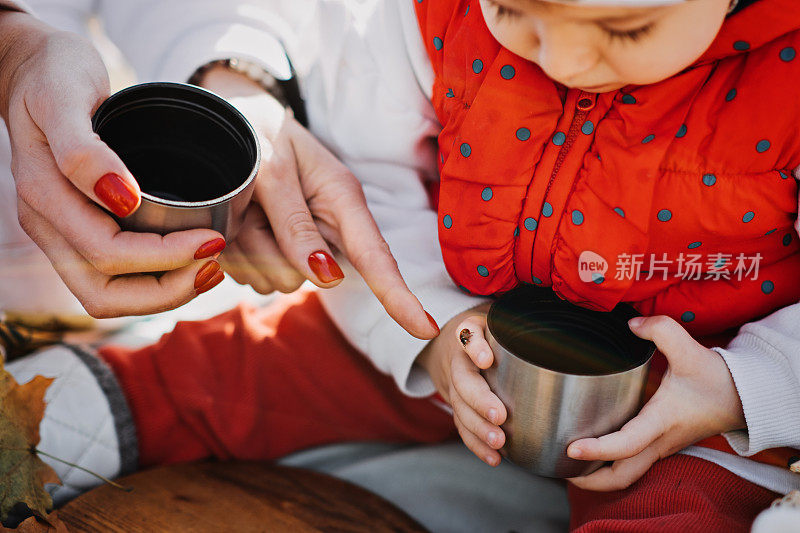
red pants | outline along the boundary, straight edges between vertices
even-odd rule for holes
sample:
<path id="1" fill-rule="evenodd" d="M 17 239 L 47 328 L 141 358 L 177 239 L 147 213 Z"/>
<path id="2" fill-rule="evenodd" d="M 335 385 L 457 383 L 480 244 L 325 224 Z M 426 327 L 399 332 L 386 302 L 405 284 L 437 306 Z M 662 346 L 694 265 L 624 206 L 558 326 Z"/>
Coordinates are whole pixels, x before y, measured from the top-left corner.
<path id="1" fill-rule="evenodd" d="M 208 458 L 272 459 L 309 447 L 338 442 L 375 440 L 397 442 L 436 443 L 456 436 L 451 417 L 428 400 L 406 398 L 390 379 L 382 375 L 337 332 L 313 293 L 300 293 L 282 298 L 266 309 L 240 307 L 204 322 L 181 323 L 155 345 L 136 351 L 108 347 L 101 353 L 116 374 L 127 397 L 137 428 L 142 466 Z M 741 479 L 712 463 L 685 456 L 676 456 L 660 462 L 628 490 L 609 493 L 593 493 L 571 488 L 572 526 L 580 531 L 718 531 L 722 532 L 747 531 L 752 520 L 777 495 Z"/>

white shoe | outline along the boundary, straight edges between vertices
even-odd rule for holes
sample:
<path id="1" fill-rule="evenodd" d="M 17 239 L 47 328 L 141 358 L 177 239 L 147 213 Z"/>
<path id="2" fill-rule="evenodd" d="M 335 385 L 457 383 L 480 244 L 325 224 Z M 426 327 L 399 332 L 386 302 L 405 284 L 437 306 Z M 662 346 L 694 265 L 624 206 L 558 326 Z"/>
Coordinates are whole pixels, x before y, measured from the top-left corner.
<path id="1" fill-rule="evenodd" d="M 772 506 L 758 515 L 753 525 L 752 533 L 796 533 L 800 532 L 800 491 L 793 491 L 786 496 L 775 501 Z"/>

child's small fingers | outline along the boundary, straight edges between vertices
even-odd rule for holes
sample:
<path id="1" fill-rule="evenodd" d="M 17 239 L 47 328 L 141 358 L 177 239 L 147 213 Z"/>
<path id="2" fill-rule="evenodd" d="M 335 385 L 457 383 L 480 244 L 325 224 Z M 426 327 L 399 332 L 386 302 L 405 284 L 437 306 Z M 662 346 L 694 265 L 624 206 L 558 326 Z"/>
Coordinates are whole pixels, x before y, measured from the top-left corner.
<path id="1" fill-rule="evenodd" d="M 456 328 L 456 334 L 465 351 L 473 362 L 480 368 L 487 369 L 492 365 L 494 358 L 491 348 L 485 338 L 484 331 L 486 324 L 486 318 L 482 315 L 475 315 L 467 318 Z"/>
<path id="2" fill-rule="evenodd" d="M 478 437 L 465 427 L 458 417 L 454 417 L 455 424 L 460 436 L 468 449 L 484 462 L 490 466 L 494 467 L 499 465 L 501 461 L 501 457 L 499 453 L 491 448 Z"/>
<path id="3" fill-rule="evenodd" d="M 596 491 L 609 491 L 624 490 L 643 476 L 659 457 L 655 447 L 649 447 L 636 456 L 615 462 L 610 466 L 604 467 L 589 475 L 568 480 L 583 490 Z"/>
<path id="4" fill-rule="evenodd" d="M 463 401 L 457 393 L 451 394 L 451 404 L 453 408 L 455 417 L 471 432 L 493 449 L 499 449 L 505 444 L 505 435 L 501 428 L 489 422 L 475 411 Z"/>
<path id="5" fill-rule="evenodd" d="M 567 451 L 570 458 L 585 460 L 604 460 L 608 461 L 626 459 L 637 455 L 663 435 L 667 429 L 669 414 L 653 407 L 653 399 L 639 414 L 627 423 L 618 431 L 596 438 L 581 439 L 570 444 Z"/>
<path id="6" fill-rule="evenodd" d="M 502 402 L 490 389 L 484 377 L 480 374 L 478 369 L 465 354 L 457 354 L 451 361 L 451 376 L 454 387 L 465 403 L 490 422 L 499 426 L 505 422 L 507 415 L 506 409 Z"/>

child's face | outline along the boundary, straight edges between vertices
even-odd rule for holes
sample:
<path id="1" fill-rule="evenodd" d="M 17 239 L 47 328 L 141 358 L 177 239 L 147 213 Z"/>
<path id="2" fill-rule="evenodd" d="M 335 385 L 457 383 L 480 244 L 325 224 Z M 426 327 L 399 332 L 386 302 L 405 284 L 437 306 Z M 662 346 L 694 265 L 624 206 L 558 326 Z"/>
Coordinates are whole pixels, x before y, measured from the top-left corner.
<path id="1" fill-rule="evenodd" d="M 730 0 L 689 0 L 676 4 L 654 7 L 601 7 L 551 3 L 540 0 L 481 0 L 481 6 L 487 26 L 498 42 L 511 51 L 539 65 L 550 78 L 568 87 L 597 93 L 615 90 L 630 84 L 645 85 L 666 79 L 688 67 L 700 57 L 717 35 L 730 5 Z"/>

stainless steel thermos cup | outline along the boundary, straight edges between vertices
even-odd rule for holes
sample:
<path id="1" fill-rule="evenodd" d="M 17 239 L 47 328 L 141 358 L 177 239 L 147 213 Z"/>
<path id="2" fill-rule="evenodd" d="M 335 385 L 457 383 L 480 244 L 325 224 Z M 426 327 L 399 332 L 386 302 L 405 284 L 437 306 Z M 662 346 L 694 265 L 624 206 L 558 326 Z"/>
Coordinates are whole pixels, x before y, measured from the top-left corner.
<path id="1" fill-rule="evenodd" d="M 128 217 L 117 219 L 121 227 L 126 230 L 164 234 L 175 231 L 198 228 L 209 228 L 220 232 L 229 240 L 235 236 L 250 200 L 260 160 L 260 147 L 256 133 L 248 121 L 235 107 L 211 92 L 191 85 L 159 82 L 132 86 L 113 95 L 98 108 L 92 120 L 94 130 L 121 158 L 138 182 L 142 191 L 142 202 L 138 210 Z"/>
<path id="2" fill-rule="evenodd" d="M 548 477 L 565 478 L 585 475 L 602 466 L 602 462 L 590 462 L 571 459 L 565 453 L 570 442 L 587 437 L 597 437 L 617 430 L 636 414 L 641 406 L 650 360 L 656 345 L 636 337 L 628 328 L 627 321 L 638 314 L 631 308 L 623 305 L 608 313 L 593 311 L 572 305 L 545 288 L 526 287 L 512 291 L 493 303 L 487 318 L 487 338 L 495 356 L 495 364 L 484 372 L 490 387 L 506 405 L 509 415 L 503 427 L 508 439 L 502 453 L 514 463 L 534 473 Z"/>

